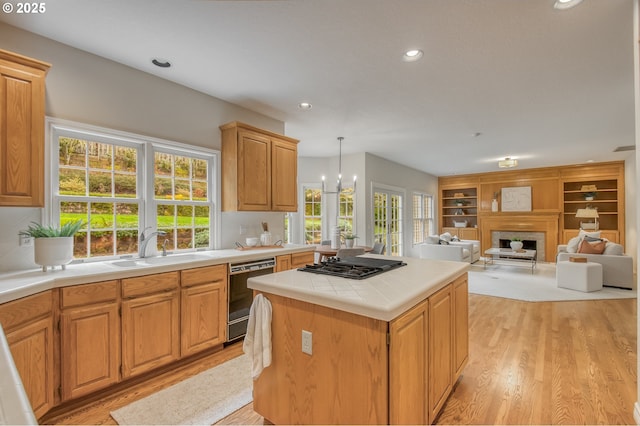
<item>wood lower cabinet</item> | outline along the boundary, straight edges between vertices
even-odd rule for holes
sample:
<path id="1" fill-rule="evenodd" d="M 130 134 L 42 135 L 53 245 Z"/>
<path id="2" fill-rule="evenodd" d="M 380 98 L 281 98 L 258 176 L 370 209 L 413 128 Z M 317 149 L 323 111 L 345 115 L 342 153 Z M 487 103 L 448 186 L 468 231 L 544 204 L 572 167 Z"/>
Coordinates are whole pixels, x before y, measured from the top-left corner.
<path id="1" fill-rule="evenodd" d="M 44 206 L 44 153 L 45 77 L 50 65 L 39 61 L 6 51 L 0 49 L 0 126 L 2 130 L 0 134 L 0 200 L 0 206 L 21 206 L 40 207 Z"/>
<path id="2" fill-rule="evenodd" d="M 188 356 L 208 348 L 223 344 L 226 340 L 227 300 L 227 264 L 181 271 L 181 330 L 180 334 L 181 346 L 181 356 Z"/>
<path id="3" fill-rule="evenodd" d="M 452 286 L 449 285 L 428 298 L 429 306 L 429 399 L 430 419 L 434 420 L 452 390 L 453 382 L 453 369 L 452 365 L 453 343 L 453 325 L 455 321 L 453 317 L 453 305 Z"/>
<path id="4" fill-rule="evenodd" d="M 291 256 L 291 268 L 294 269 L 306 266 L 308 264 L 313 264 L 315 260 L 315 253 L 312 251 L 306 251 L 308 252 L 292 253 Z"/>
<path id="5" fill-rule="evenodd" d="M 123 379 L 148 371 L 176 360 L 180 357 L 179 316 L 179 288 L 178 271 L 160 274 L 156 274 L 122 280 L 122 347 L 122 353 Z"/>
<path id="6" fill-rule="evenodd" d="M 120 323 L 118 297 L 118 280 L 61 288 L 61 306 L 60 327 L 61 349 L 61 399 L 64 401 L 81 396 L 106 387 L 119 381 L 119 372 L 121 355 L 120 346 Z"/>
<path id="7" fill-rule="evenodd" d="M 254 410 L 274 424 L 315 423 L 331 424 L 344 423 L 371 424 L 430 424 L 435 420 L 452 390 L 454 382 L 468 357 L 467 332 L 461 329 L 468 321 L 468 306 L 465 301 L 467 277 L 466 273 L 389 322 L 378 320 L 272 294 L 264 294 L 271 302 L 273 311 L 272 330 L 273 362 L 254 383 Z M 312 356 L 301 351 L 301 329 L 313 334 Z"/>
<path id="8" fill-rule="evenodd" d="M 222 169 L 222 211 L 297 211 L 297 140 L 237 122 L 221 125 L 222 143 L 221 165 Z"/>
<path id="9" fill-rule="evenodd" d="M 36 417 L 40 417 L 54 405 L 54 338 L 53 315 L 52 311 L 53 303 L 52 290 L 0 305 L 0 321 L 5 332 L 15 365 L 20 375 L 23 385 Z"/>
<path id="10" fill-rule="evenodd" d="M 288 255 L 284 255 L 276 256 L 276 265 L 274 269 L 274 272 L 279 272 L 286 271 L 292 269 L 291 264 L 291 254 L 286 254 Z"/>
<path id="11" fill-rule="evenodd" d="M 431 424 L 429 405 L 425 403 L 428 399 L 429 393 L 429 329 L 428 302 L 424 301 L 390 323 L 389 374 L 389 424 Z"/>
<path id="12" fill-rule="evenodd" d="M 315 261 L 315 253 L 312 251 L 307 251 L 305 252 L 293 253 L 291 254 L 276 256 L 276 267 L 274 272 L 279 272 L 303 267 L 309 264 L 313 264 Z"/>
<path id="13" fill-rule="evenodd" d="M 454 383 L 460 376 L 468 361 L 469 351 L 468 313 L 468 279 L 466 275 L 455 280 L 452 286 L 453 298 L 453 316 L 454 320 L 453 325 L 453 369 L 454 373 L 453 380 Z"/>

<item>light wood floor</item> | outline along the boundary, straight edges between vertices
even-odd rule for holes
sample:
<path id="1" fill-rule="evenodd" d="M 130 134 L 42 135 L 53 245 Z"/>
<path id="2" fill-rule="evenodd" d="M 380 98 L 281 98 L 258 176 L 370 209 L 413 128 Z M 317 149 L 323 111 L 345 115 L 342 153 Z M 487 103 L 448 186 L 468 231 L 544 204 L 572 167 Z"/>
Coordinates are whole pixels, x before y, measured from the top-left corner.
<path id="1" fill-rule="evenodd" d="M 636 400 L 636 323 L 636 299 L 532 303 L 470 294 L 470 359 L 462 377 L 437 420 L 437 424 L 634 424 L 633 407 Z M 141 384 L 112 397 L 93 403 L 65 416 L 44 419 L 47 423 L 72 424 L 114 424 L 110 411 L 218 364 L 241 353 L 241 345 L 235 344 L 193 366 L 168 373 L 148 384 Z M 222 420 L 219 424 L 262 424 L 264 419 L 252 410 L 251 404 Z"/>

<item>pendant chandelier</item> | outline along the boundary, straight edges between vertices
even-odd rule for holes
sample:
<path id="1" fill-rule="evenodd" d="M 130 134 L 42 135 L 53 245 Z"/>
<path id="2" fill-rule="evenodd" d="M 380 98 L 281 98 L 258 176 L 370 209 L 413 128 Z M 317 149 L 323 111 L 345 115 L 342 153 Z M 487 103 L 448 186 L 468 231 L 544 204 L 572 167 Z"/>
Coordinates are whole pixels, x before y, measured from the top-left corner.
<path id="1" fill-rule="evenodd" d="M 327 191 L 325 184 L 326 177 L 323 174 L 322 179 L 322 194 L 340 194 L 343 188 L 342 185 L 342 142 L 345 137 L 338 137 L 339 145 L 339 159 L 338 176 L 336 186 L 336 191 Z M 356 186 L 356 182 L 357 178 L 354 174 L 353 181 L 353 190 L 355 193 Z"/>

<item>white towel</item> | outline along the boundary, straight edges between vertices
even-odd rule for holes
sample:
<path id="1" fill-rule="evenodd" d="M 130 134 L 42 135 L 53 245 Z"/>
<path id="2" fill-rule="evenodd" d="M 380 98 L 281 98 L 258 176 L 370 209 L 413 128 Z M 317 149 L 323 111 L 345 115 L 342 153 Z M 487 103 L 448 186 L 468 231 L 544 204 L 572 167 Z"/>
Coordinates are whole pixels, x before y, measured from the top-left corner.
<path id="1" fill-rule="evenodd" d="M 247 331 L 243 344 L 243 350 L 252 360 L 252 374 L 253 380 L 256 380 L 264 369 L 270 365 L 272 359 L 271 352 L 272 348 L 271 337 L 271 327 L 272 309 L 271 304 L 268 299 L 259 293 L 254 299 L 250 309 Z"/>

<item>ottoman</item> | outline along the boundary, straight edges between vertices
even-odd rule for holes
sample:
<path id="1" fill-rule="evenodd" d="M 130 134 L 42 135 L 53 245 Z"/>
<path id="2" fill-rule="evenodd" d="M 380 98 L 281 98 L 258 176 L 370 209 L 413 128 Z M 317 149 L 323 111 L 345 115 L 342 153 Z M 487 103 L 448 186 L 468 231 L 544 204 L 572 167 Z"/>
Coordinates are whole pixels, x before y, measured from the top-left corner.
<path id="1" fill-rule="evenodd" d="M 565 261 L 558 261 L 556 273 L 557 286 L 560 287 L 585 292 L 597 291 L 602 289 L 603 279 L 602 265 L 594 262 L 588 262 L 584 263 Z"/>

